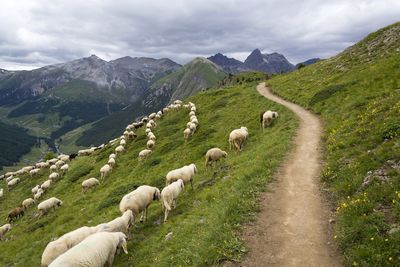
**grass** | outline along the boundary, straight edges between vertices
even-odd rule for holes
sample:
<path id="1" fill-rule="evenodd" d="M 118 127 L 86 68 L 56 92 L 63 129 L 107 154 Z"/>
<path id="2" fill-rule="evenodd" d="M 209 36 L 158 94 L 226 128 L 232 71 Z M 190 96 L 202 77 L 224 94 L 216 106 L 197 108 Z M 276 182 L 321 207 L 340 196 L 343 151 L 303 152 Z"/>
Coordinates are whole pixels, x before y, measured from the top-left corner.
<path id="1" fill-rule="evenodd" d="M 129 254 L 117 255 L 114 266 L 204 266 L 217 265 L 226 260 L 238 261 L 246 250 L 243 241 L 237 236 L 242 224 L 252 219 L 258 210 L 257 199 L 260 193 L 265 190 L 268 182 L 272 180 L 272 175 L 290 146 L 290 141 L 297 126 L 297 121 L 290 111 L 265 99 L 257 93 L 254 83 L 203 92 L 189 99 L 197 105 L 200 126 L 191 140 L 185 144 L 183 140 L 183 131 L 188 120 L 188 111 L 181 111 L 168 114 L 159 121 L 155 133 L 157 140 L 155 151 L 146 161 L 138 162 L 137 153 L 145 147 L 146 140 L 143 129 L 138 131 L 138 138 L 127 146 L 127 152 L 117 158 L 117 166 L 101 185 L 85 195 L 81 193 L 80 185 L 83 180 L 92 177 L 99 177 L 99 170 L 115 147 L 110 147 L 97 151 L 91 157 L 79 157 L 71 162 L 69 172 L 46 193 L 45 198 L 55 196 L 64 201 L 64 206 L 39 219 L 34 216 L 36 212 L 34 207 L 30 208 L 23 217 L 14 223 L 12 231 L 6 234 L 7 240 L 0 243 L 1 249 L 0 266 L 39 266 L 41 253 L 49 241 L 69 231 L 85 225 L 94 225 L 108 221 L 120 215 L 118 205 L 123 195 L 133 190 L 140 185 L 147 184 L 163 188 L 166 174 L 169 170 L 194 162 L 199 169 L 194 179 L 194 191 L 188 186 L 177 202 L 177 208 L 170 213 L 168 224 L 161 224 L 163 216 L 160 203 L 152 204 L 149 209 L 148 221 L 142 224 L 138 222 L 132 230 L 133 237 L 128 243 Z M 207 150 L 215 146 L 228 150 L 228 135 L 230 131 L 241 126 L 248 126 L 250 137 L 241 153 L 230 152 L 227 158 L 214 169 L 204 169 L 204 155 Z M 19 205 L 23 199 L 30 197 L 30 188 L 46 179 L 48 172 L 44 171 L 40 176 L 32 178 L 21 177 L 22 182 L 0 200 L 0 224 L 4 223 L 9 210 Z M 281 115 L 278 121 L 263 134 L 260 128 L 258 118 L 259 111 L 266 108 L 277 110 Z M 170 232 L 174 232 L 171 240 L 167 241 L 163 238 Z"/>
<path id="2" fill-rule="evenodd" d="M 324 141 L 326 150 L 326 166 L 323 172 L 323 181 L 328 185 L 336 207 L 336 215 L 335 238 L 344 255 L 347 266 L 400 266 L 400 231 L 393 233 L 400 223 L 400 171 L 398 167 L 392 167 L 391 160 L 398 164 L 400 163 L 400 65 L 398 47 L 400 32 L 400 22 L 370 35 L 359 43 L 333 58 L 319 62 L 288 74 L 277 76 L 267 82 L 276 93 L 307 108 L 320 115 L 325 125 Z M 385 170 L 388 181 L 382 182 L 378 176 L 379 170 Z M 373 180 L 369 185 L 362 185 L 368 175 L 372 171 Z"/>

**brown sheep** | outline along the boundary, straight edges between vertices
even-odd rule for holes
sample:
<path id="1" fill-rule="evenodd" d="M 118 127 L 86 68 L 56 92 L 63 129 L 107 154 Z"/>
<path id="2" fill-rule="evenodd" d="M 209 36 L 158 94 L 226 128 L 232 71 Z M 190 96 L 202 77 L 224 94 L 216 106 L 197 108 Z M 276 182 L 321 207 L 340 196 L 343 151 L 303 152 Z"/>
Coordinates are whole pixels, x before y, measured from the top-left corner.
<path id="1" fill-rule="evenodd" d="M 24 215 L 24 209 L 20 207 L 19 207 L 12 209 L 8 214 L 8 218 L 9 222 L 12 222 L 13 220 L 18 218 Z"/>

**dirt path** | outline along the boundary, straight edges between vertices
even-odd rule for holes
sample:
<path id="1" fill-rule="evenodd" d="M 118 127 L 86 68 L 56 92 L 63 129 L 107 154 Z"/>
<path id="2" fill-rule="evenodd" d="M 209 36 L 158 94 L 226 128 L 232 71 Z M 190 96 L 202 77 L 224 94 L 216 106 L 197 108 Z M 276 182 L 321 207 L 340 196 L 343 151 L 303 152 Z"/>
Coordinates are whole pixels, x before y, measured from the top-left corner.
<path id="1" fill-rule="evenodd" d="M 285 159 L 284 164 L 276 175 L 276 182 L 271 184 L 271 191 L 264 194 L 262 198 L 261 211 L 253 225 L 247 226 L 244 231 L 244 237 L 250 249 L 248 254 L 244 261 L 235 266 L 260 266 L 329 266 L 341 266 L 338 258 L 328 242 L 328 217 L 329 207 L 325 205 L 320 194 L 319 181 L 319 176 L 321 168 L 320 157 L 321 152 L 320 148 L 321 126 L 319 119 L 308 111 L 297 105 L 282 99 L 272 94 L 263 82 L 257 86 L 258 92 L 265 97 L 289 108 L 300 118 L 300 125 L 294 141 L 295 146 Z M 279 117 L 277 121 L 285 119 Z"/>

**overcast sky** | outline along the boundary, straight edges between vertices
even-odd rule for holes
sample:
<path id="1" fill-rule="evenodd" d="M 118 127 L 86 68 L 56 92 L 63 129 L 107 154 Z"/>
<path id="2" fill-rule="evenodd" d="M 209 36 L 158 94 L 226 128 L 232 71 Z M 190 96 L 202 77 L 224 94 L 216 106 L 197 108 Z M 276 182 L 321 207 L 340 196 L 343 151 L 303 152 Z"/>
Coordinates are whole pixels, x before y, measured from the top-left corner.
<path id="1" fill-rule="evenodd" d="M 0 68 L 11 69 L 28 69 L 66 61 L 95 54 L 104 59 L 109 60 L 124 56 L 144 56 L 158 58 L 167 57 L 179 63 L 184 63 L 197 56 L 207 56 L 220 52 L 243 61 L 253 49 L 260 48 L 264 53 L 277 52 L 284 54 L 293 64 L 314 57 L 326 58 L 334 55 L 356 42 L 372 31 L 400 20 L 400 0 L 245 0 L 241 1 L 229 0 L 158 0 L 23 0 L 0 0 Z"/>

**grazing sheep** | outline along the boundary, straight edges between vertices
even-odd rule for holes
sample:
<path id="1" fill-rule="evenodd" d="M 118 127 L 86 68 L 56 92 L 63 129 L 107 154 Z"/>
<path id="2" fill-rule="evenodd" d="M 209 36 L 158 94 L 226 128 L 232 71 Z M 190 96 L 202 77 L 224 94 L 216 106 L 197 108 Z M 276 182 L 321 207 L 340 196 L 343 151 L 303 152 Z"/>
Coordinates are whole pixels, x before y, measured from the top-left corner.
<path id="1" fill-rule="evenodd" d="M 198 118 L 193 118 L 192 120 L 191 118 L 191 123 L 193 123 L 197 126 L 199 123 L 197 119 Z"/>
<path id="2" fill-rule="evenodd" d="M 146 185 L 142 185 L 135 190 L 129 193 L 123 197 L 119 205 L 121 213 L 123 213 L 128 210 L 130 210 L 133 212 L 134 220 L 138 216 L 141 211 L 142 215 L 140 221 L 145 221 L 147 217 L 147 210 L 149 205 L 155 200 L 159 200 L 161 196 L 160 192 L 158 188 Z"/>
<path id="3" fill-rule="evenodd" d="M 59 155 L 58 158 L 60 160 L 64 162 L 66 162 L 70 161 L 70 156 L 69 155 L 61 154 L 63 155 Z"/>
<path id="4" fill-rule="evenodd" d="M 52 180 L 47 180 L 41 184 L 40 189 L 43 191 L 47 191 L 47 190 L 50 186 L 52 182 Z"/>
<path id="5" fill-rule="evenodd" d="M 46 162 L 40 162 L 36 164 L 36 167 L 41 169 L 50 167 L 50 163 Z"/>
<path id="6" fill-rule="evenodd" d="M 40 185 L 36 185 L 34 188 L 33 187 L 31 191 L 34 196 L 38 191 L 40 187 Z"/>
<path id="7" fill-rule="evenodd" d="M 158 120 L 161 118 L 161 115 L 157 114 L 156 113 L 155 119 Z"/>
<path id="8" fill-rule="evenodd" d="M 126 238 L 125 234 L 121 232 L 112 233 L 108 232 L 100 232 L 91 235 L 55 259 L 48 267 L 75 266 L 88 266 L 95 267 L 112 266 L 115 256 L 121 247 L 125 253 L 128 254 Z"/>
<path id="9" fill-rule="evenodd" d="M 110 165 L 111 169 L 112 168 L 115 166 L 116 162 L 114 158 L 111 158 L 109 159 L 107 164 Z"/>
<path id="10" fill-rule="evenodd" d="M 5 177 L 13 176 L 14 174 L 14 172 L 7 172 L 6 174 L 5 172 Z"/>
<path id="11" fill-rule="evenodd" d="M 78 156 L 87 156 L 92 154 L 95 150 L 91 148 L 90 149 L 86 149 L 80 150 L 78 152 Z"/>
<path id="12" fill-rule="evenodd" d="M 192 163 L 192 164 L 185 166 L 182 167 L 178 169 L 173 170 L 167 173 L 166 178 L 166 185 L 168 185 L 177 180 L 182 179 L 185 184 L 189 182 L 191 183 L 192 190 L 193 188 L 193 179 L 194 175 L 197 171 L 196 165 Z"/>
<path id="13" fill-rule="evenodd" d="M 107 223 L 100 224 L 96 226 L 97 230 L 97 232 L 122 232 L 128 236 L 128 240 L 130 238 L 130 234 L 129 229 L 133 224 L 134 220 L 134 218 L 132 210 L 126 210 L 121 216 Z"/>
<path id="14" fill-rule="evenodd" d="M 65 164 L 65 162 L 61 160 L 59 160 L 54 164 L 58 167 L 56 168 L 59 168 Z"/>
<path id="15" fill-rule="evenodd" d="M 115 149 L 115 153 L 118 154 L 123 153 L 125 150 L 125 148 L 121 145 L 117 146 Z"/>
<path id="16" fill-rule="evenodd" d="M 34 198 L 35 201 L 40 199 L 44 193 L 43 189 L 39 188 L 37 192 L 35 193 Z"/>
<path id="17" fill-rule="evenodd" d="M 107 164 L 106 164 L 100 169 L 101 179 L 104 179 L 110 171 L 111 170 L 111 166 Z"/>
<path id="18" fill-rule="evenodd" d="M 152 150 L 146 149 L 145 149 L 139 152 L 139 160 L 142 160 L 147 158 L 152 152 Z"/>
<path id="19" fill-rule="evenodd" d="M 155 144 L 155 141 L 151 140 L 148 140 L 146 146 L 147 144 L 147 148 L 150 149 L 154 148 Z"/>
<path id="20" fill-rule="evenodd" d="M 267 110 L 269 111 L 261 112 L 260 115 L 260 123 L 263 130 L 264 130 L 265 126 L 269 126 L 272 122 L 272 121 L 278 117 L 278 113 L 273 111 Z"/>
<path id="21" fill-rule="evenodd" d="M 126 140 L 125 139 L 121 139 L 120 141 L 120 145 L 123 146 L 127 145 L 126 144 Z"/>
<path id="22" fill-rule="evenodd" d="M 195 114 L 195 112 L 194 111 L 190 111 L 189 116 L 190 117 L 194 116 Z"/>
<path id="23" fill-rule="evenodd" d="M 197 127 L 195 123 L 191 122 L 190 121 L 189 128 L 191 130 L 192 134 L 197 130 Z"/>
<path id="24" fill-rule="evenodd" d="M 190 128 L 187 128 L 183 131 L 185 142 L 188 140 L 191 135 L 192 132 L 191 132 Z"/>
<path id="25" fill-rule="evenodd" d="M 161 199 L 162 205 L 164 212 L 164 222 L 168 221 L 167 220 L 168 214 L 170 210 L 171 212 L 171 204 L 175 209 L 176 207 L 176 200 L 184 188 L 184 183 L 182 179 L 178 179 L 178 180 L 172 183 L 164 188 L 161 193 Z"/>
<path id="26" fill-rule="evenodd" d="M 113 153 L 109 155 L 109 159 L 114 158 L 115 159 L 116 158 L 116 154 Z"/>
<path id="27" fill-rule="evenodd" d="M 57 166 L 56 165 L 52 165 L 51 167 L 50 165 L 50 171 L 54 172 L 55 171 L 57 170 Z"/>
<path id="28" fill-rule="evenodd" d="M 167 108 L 163 108 L 162 110 L 164 113 L 168 113 L 170 109 L 166 107 Z"/>
<path id="29" fill-rule="evenodd" d="M 150 128 L 146 128 L 145 133 L 147 136 L 151 131 L 151 129 Z"/>
<path id="30" fill-rule="evenodd" d="M 40 169 L 36 168 L 38 169 L 33 169 L 29 171 L 29 175 L 32 177 L 36 175 L 40 172 Z"/>
<path id="31" fill-rule="evenodd" d="M 90 178 L 88 179 L 83 181 L 82 184 L 82 192 L 84 193 L 91 188 L 95 186 L 100 184 L 99 180 L 95 178 Z"/>
<path id="32" fill-rule="evenodd" d="M 0 240 L 2 240 L 2 239 L 5 234 L 6 233 L 12 229 L 12 228 L 10 224 L 6 224 L 0 227 Z"/>
<path id="33" fill-rule="evenodd" d="M 58 160 L 57 158 L 55 158 L 45 161 L 52 165 L 56 163 Z"/>
<path id="34" fill-rule="evenodd" d="M 7 186 L 9 190 L 20 182 L 20 178 L 12 178 L 9 182 L 8 180 Z"/>
<path id="35" fill-rule="evenodd" d="M 128 134 L 128 140 L 132 140 L 136 138 L 137 136 L 133 131 L 129 131 Z"/>
<path id="36" fill-rule="evenodd" d="M 56 172 L 54 172 L 49 175 L 49 180 L 54 181 L 55 181 L 61 176 Z"/>
<path id="37" fill-rule="evenodd" d="M 61 166 L 60 170 L 61 170 L 64 175 L 68 170 L 69 168 L 69 166 L 70 165 L 66 164 L 62 166 Z"/>
<path id="38" fill-rule="evenodd" d="M 156 140 L 156 136 L 151 132 L 150 134 L 149 132 L 148 139 L 151 140 L 155 141 Z"/>
<path id="39" fill-rule="evenodd" d="M 212 148 L 208 150 L 205 157 L 206 158 L 205 163 L 205 165 L 206 167 L 214 162 L 217 162 L 218 160 L 227 156 L 227 152 L 224 151 L 218 148 Z"/>
<path id="40" fill-rule="evenodd" d="M 242 151 L 244 143 L 247 140 L 248 136 L 248 129 L 245 127 L 241 127 L 240 129 L 236 129 L 231 132 L 229 136 L 229 142 L 231 151 L 232 149 L 232 148 L 237 150 Z"/>
<path id="41" fill-rule="evenodd" d="M 2 187 L 0 190 L 0 198 L 2 198 L 4 194 L 3 189 Z"/>
<path id="42" fill-rule="evenodd" d="M 0 175 L 0 180 L 3 180 L 5 177 L 4 173 L 3 175 Z"/>
<path id="43" fill-rule="evenodd" d="M 57 257 L 61 255 L 69 249 L 73 247 L 78 244 L 87 237 L 97 232 L 97 227 L 90 227 L 84 226 L 72 231 L 65 234 L 56 240 L 48 243 L 42 255 L 41 260 L 41 266 L 49 266 Z"/>
<path id="44" fill-rule="evenodd" d="M 55 208 L 60 206 L 64 203 L 60 200 L 54 197 L 52 197 L 42 202 L 38 205 L 39 217 L 40 217 L 48 213 L 51 209 L 55 209 Z"/>
<path id="45" fill-rule="evenodd" d="M 141 120 L 142 123 L 145 124 L 143 123 L 148 123 L 149 119 L 147 117 L 143 117 Z"/>
<path id="46" fill-rule="evenodd" d="M 196 112 L 196 107 L 194 105 L 191 109 L 191 111 Z"/>
<path id="47" fill-rule="evenodd" d="M 22 203 L 22 207 L 25 209 L 27 209 L 27 208 L 35 203 L 35 200 L 31 198 L 27 198 L 29 199 L 25 199 Z"/>
<path id="48" fill-rule="evenodd" d="M 152 113 L 149 115 L 149 119 L 152 119 L 150 120 L 154 119 L 157 114 L 156 113 Z"/>
<path id="49" fill-rule="evenodd" d="M 19 207 L 12 209 L 8 214 L 8 218 L 9 222 L 15 221 L 13 220 L 23 216 L 24 214 L 24 209 L 20 207 Z"/>

